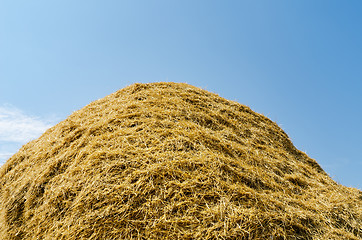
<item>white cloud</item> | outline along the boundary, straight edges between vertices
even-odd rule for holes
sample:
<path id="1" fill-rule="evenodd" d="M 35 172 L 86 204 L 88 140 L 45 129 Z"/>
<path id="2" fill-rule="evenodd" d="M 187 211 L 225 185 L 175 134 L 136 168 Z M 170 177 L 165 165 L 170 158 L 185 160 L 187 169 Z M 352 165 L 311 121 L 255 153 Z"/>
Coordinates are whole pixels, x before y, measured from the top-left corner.
<path id="1" fill-rule="evenodd" d="M 50 120 L 44 119 L 26 114 L 22 111 L 11 105 L 1 105 L 0 108 L 0 165 L 6 161 L 9 157 L 15 153 L 20 146 L 26 143 L 31 140 L 38 138 L 43 132 L 54 124 L 54 121 Z"/>
<path id="2" fill-rule="evenodd" d="M 6 160 L 10 158 L 13 154 L 14 153 L 0 153 L 0 166 L 6 162 Z"/>
<path id="3" fill-rule="evenodd" d="M 50 122 L 36 117 L 27 115 L 20 110 L 11 106 L 8 105 L 4 106 L 0 106 L 0 141 L 9 142 L 25 142 L 29 141 L 38 137 L 47 129 L 52 126 Z"/>

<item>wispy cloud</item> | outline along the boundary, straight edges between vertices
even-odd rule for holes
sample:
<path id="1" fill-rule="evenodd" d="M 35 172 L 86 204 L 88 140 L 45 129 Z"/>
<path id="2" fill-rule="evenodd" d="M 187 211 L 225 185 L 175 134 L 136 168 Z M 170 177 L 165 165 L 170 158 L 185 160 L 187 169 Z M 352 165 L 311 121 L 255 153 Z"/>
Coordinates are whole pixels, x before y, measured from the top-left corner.
<path id="1" fill-rule="evenodd" d="M 32 116 L 25 113 L 19 109 L 11 105 L 0 105 L 0 165 L 13 154 L 15 153 L 20 146 L 31 140 L 35 139 L 40 136 L 43 132 L 54 124 L 54 120 L 47 119 L 43 119 L 39 117 Z"/>
<path id="2" fill-rule="evenodd" d="M 5 163 L 6 160 L 10 158 L 13 154 L 14 153 L 0 153 L 0 166 Z"/>
<path id="3" fill-rule="evenodd" d="M 9 142 L 26 142 L 37 137 L 50 127 L 51 127 L 50 121 L 43 120 L 38 117 L 30 116 L 26 114 L 20 110 L 10 105 L 0 106 L 0 141 Z"/>

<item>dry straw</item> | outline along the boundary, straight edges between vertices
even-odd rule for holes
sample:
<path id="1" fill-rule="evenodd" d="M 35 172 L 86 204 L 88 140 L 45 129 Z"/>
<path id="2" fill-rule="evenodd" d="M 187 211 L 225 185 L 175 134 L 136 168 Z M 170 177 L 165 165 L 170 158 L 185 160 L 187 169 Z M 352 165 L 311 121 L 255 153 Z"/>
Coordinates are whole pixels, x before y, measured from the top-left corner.
<path id="1" fill-rule="evenodd" d="M 295 148 L 289 138 L 274 122 L 238 103 L 221 98 L 217 95 L 186 84 L 176 83 L 154 83 L 150 84 L 134 84 L 90 104 L 47 131 L 40 138 L 25 145 L 0 168 L 0 239 L 201 239 L 362 239 L 362 192 L 357 189 L 345 187 L 333 181 L 314 160 Z"/>

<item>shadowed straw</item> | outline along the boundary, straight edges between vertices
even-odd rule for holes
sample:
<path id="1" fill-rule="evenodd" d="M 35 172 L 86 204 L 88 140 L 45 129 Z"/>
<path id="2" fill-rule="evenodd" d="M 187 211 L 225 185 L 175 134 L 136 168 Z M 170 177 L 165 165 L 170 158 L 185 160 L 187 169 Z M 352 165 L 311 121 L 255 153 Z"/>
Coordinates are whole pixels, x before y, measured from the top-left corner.
<path id="1" fill-rule="evenodd" d="M 213 93 L 182 83 L 154 83 L 150 84 L 134 84 L 88 105 L 47 131 L 40 138 L 25 145 L 0 168 L 0 239 L 218 239 L 362 239 L 362 191 L 335 183 L 324 171 L 317 162 L 295 148 L 289 138 L 274 122 L 238 103 L 224 99 Z"/>

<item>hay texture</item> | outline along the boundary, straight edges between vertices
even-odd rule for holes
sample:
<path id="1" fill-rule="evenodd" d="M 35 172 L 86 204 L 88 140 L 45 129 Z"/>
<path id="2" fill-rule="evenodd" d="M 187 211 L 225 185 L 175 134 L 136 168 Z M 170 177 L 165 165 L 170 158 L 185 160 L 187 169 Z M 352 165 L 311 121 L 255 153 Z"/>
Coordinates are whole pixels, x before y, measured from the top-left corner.
<path id="1" fill-rule="evenodd" d="M 25 145 L 0 168 L 0 240 L 29 239 L 224 239 L 362 239 L 362 192 L 336 183 L 326 174 L 317 162 L 295 148 L 285 132 L 269 119 L 236 102 L 227 100 L 207 91 L 182 83 L 153 83 L 149 84 L 134 84 L 86 106 L 44 133 L 40 138 Z"/>

